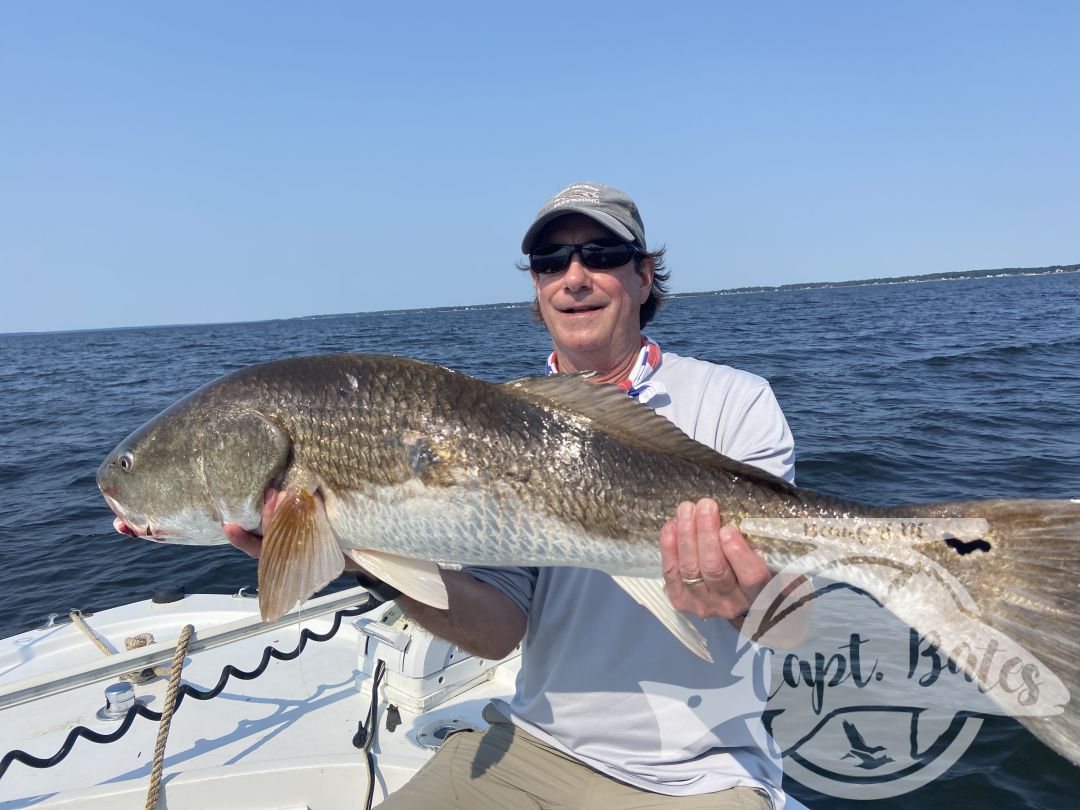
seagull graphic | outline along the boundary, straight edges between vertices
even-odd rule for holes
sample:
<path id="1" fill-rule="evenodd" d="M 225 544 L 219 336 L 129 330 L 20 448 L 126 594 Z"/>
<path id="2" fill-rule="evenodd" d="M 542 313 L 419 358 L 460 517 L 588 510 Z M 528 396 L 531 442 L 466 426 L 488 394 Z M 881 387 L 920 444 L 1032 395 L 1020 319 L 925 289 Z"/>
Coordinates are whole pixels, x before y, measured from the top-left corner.
<path id="1" fill-rule="evenodd" d="M 842 725 L 852 749 L 849 753 L 845 754 L 841 759 L 852 757 L 860 760 L 856 767 L 861 769 L 872 770 L 894 761 L 891 757 L 884 755 L 877 757 L 873 756 L 885 750 L 886 746 L 868 746 L 858 729 L 852 722 L 845 720 Z"/>

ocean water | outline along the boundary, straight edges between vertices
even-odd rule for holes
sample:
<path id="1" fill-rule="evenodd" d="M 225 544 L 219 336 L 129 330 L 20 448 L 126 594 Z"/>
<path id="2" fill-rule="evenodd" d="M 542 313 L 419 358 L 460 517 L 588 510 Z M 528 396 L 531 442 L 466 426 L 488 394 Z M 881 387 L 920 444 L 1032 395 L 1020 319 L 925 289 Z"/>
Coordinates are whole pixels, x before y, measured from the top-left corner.
<path id="1" fill-rule="evenodd" d="M 703 294 L 673 299 L 647 331 L 668 350 L 753 371 L 770 380 L 797 439 L 799 484 L 881 504 L 981 497 L 1080 497 L 1080 273 L 729 295 Z M 399 354 L 432 361 L 494 381 L 541 372 L 549 346 L 545 334 L 522 305 L 344 315 L 240 324 L 0 336 L 0 637 L 41 621 L 48 613 L 99 609 L 148 597 L 157 586 L 182 584 L 190 591 L 232 592 L 256 582 L 255 562 L 230 548 L 169 547 L 133 540 L 113 532 L 111 514 L 96 489 L 93 474 L 106 453 L 131 430 L 198 385 L 243 365 L 290 355 L 350 351 Z M 927 788 L 876 804 L 896 808 L 935 807 L 1062 808 L 1078 806 L 1080 772 L 1008 718 L 989 718 L 962 760 Z M 814 806 L 863 806 L 823 798 L 792 784 L 793 793 Z"/>

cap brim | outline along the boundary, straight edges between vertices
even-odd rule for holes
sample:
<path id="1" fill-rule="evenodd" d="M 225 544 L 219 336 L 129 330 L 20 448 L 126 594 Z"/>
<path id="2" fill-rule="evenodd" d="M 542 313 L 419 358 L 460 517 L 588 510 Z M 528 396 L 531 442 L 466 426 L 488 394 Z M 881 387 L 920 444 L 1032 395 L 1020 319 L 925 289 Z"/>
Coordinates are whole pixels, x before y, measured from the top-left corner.
<path id="1" fill-rule="evenodd" d="M 525 234 L 521 245 L 522 253 L 526 254 L 530 252 L 533 242 L 541 230 L 549 223 L 558 218 L 571 214 L 581 214 L 590 218 L 602 225 L 619 237 L 629 242 L 636 242 L 636 238 L 632 232 L 616 218 L 605 212 L 582 207 L 564 206 L 549 212 L 536 220 Z"/>

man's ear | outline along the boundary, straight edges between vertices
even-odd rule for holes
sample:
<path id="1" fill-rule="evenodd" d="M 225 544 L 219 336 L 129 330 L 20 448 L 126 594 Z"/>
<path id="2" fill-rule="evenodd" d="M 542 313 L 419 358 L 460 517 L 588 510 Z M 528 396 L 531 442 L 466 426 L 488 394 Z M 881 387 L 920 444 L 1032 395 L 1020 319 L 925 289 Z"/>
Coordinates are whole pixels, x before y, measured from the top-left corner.
<path id="1" fill-rule="evenodd" d="M 642 280 L 642 291 L 639 304 L 644 304 L 650 294 L 655 273 L 655 260 L 651 257 L 646 257 L 641 260 L 638 270 Z"/>

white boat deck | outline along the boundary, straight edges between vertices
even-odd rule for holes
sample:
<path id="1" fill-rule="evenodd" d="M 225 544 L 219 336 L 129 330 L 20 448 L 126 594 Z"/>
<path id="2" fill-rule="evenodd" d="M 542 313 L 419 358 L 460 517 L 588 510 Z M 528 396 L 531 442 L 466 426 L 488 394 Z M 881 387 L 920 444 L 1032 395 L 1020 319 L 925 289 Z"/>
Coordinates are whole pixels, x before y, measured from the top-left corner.
<path id="1" fill-rule="evenodd" d="M 428 744 L 459 723 L 483 729 L 482 709 L 494 698 L 511 696 L 518 667 L 517 653 L 502 662 L 481 661 L 417 628 L 392 605 L 383 605 L 361 615 L 342 618 L 340 630 L 328 641 L 309 640 L 302 654 L 289 661 L 271 659 L 264 673 L 248 681 L 232 676 L 221 693 L 208 701 L 186 696 L 174 715 L 167 744 L 159 809 L 186 810 L 225 807 L 235 810 L 352 810 L 363 807 L 369 783 L 367 758 L 352 742 L 369 711 L 371 681 L 377 657 L 388 663 L 379 692 L 373 799 L 375 805 L 407 781 L 435 752 Z M 165 605 L 144 601 L 89 615 L 86 622 L 114 649 L 123 650 L 125 638 L 148 632 L 155 636 L 156 646 L 121 654 L 121 661 L 104 655 L 71 621 L 0 640 L 0 758 L 16 748 L 41 759 L 54 756 L 77 725 L 106 735 L 117 731 L 122 721 L 98 719 L 106 687 L 117 683 L 115 675 L 84 670 L 129 669 L 133 657 L 169 660 L 181 629 L 190 622 L 197 630 L 182 673 L 184 682 L 205 693 L 215 687 L 228 664 L 244 672 L 258 669 L 266 646 L 289 654 L 296 649 L 303 629 L 325 635 L 333 625 L 334 613 L 289 620 L 264 631 L 255 599 L 241 596 L 193 595 Z M 128 732 L 114 742 L 96 743 L 80 737 L 61 763 L 41 770 L 14 760 L 0 778 L 0 810 L 27 807 L 90 810 L 137 810 L 145 807 L 159 723 L 136 715 Z M 136 695 L 150 710 L 162 711 L 168 679 L 159 677 L 134 687 Z M 306 603 L 317 611 L 367 596 L 359 589 Z M 64 682 L 96 680 L 63 692 L 53 689 L 59 675 Z M 401 725 L 387 729 L 390 704 L 397 706 Z M 786 807 L 797 810 L 803 806 L 789 797 Z"/>
<path id="2" fill-rule="evenodd" d="M 233 677 L 220 695 L 206 702 L 186 697 L 175 714 L 166 750 L 164 789 L 170 809 L 215 807 L 246 808 L 354 808 L 362 806 L 368 780 L 365 756 L 352 741 L 369 708 L 369 677 L 361 671 L 358 650 L 368 639 L 358 628 L 385 611 L 383 606 L 364 616 L 345 618 L 337 635 L 325 642 L 309 641 L 302 655 L 291 661 L 272 660 L 264 674 L 248 682 Z M 120 740 L 102 745 L 80 738 L 65 761 L 44 770 L 13 762 L 0 781 L 0 807 L 140 808 L 144 806 L 158 724 L 140 716 Z M 438 720 L 465 720 L 482 729 L 481 710 L 491 698 L 512 693 L 516 662 L 497 667 L 490 678 L 422 715 L 401 709 L 401 725 L 393 732 L 386 731 L 387 682 L 383 688 L 376 747 L 378 766 L 375 802 L 406 781 L 433 753 L 416 742 L 416 731 Z M 120 722 L 96 719 L 104 703 L 105 681 L 5 709 L 0 714 L 0 756 L 15 748 L 38 757 L 49 757 L 61 747 L 71 728 L 80 725 L 105 734 L 115 730 Z M 242 597 L 195 595 L 163 606 L 142 602 L 105 611 L 86 619 L 98 634 L 122 651 L 125 637 L 150 631 L 158 642 L 174 643 L 182 626 L 191 622 L 197 631 L 257 615 L 257 601 Z M 67 623 L 45 630 L 33 630 L 0 642 L 0 687 L 77 664 L 102 660 L 104 656 L 73 623 Z M 228 663 L 244 671 L 257 668 L 266 645 L 290 653 L 298 644 L 301 628 L 295 623 L 235 643 L 190 655 L 182 679 L 202 691 L 213 688 Z M 162 677 L 134 688 L 150 709 L 161 711 L 167 679 Z M 314 632 L 325 633 L 332 626 L 333 614 L 301 622 Z"/>

